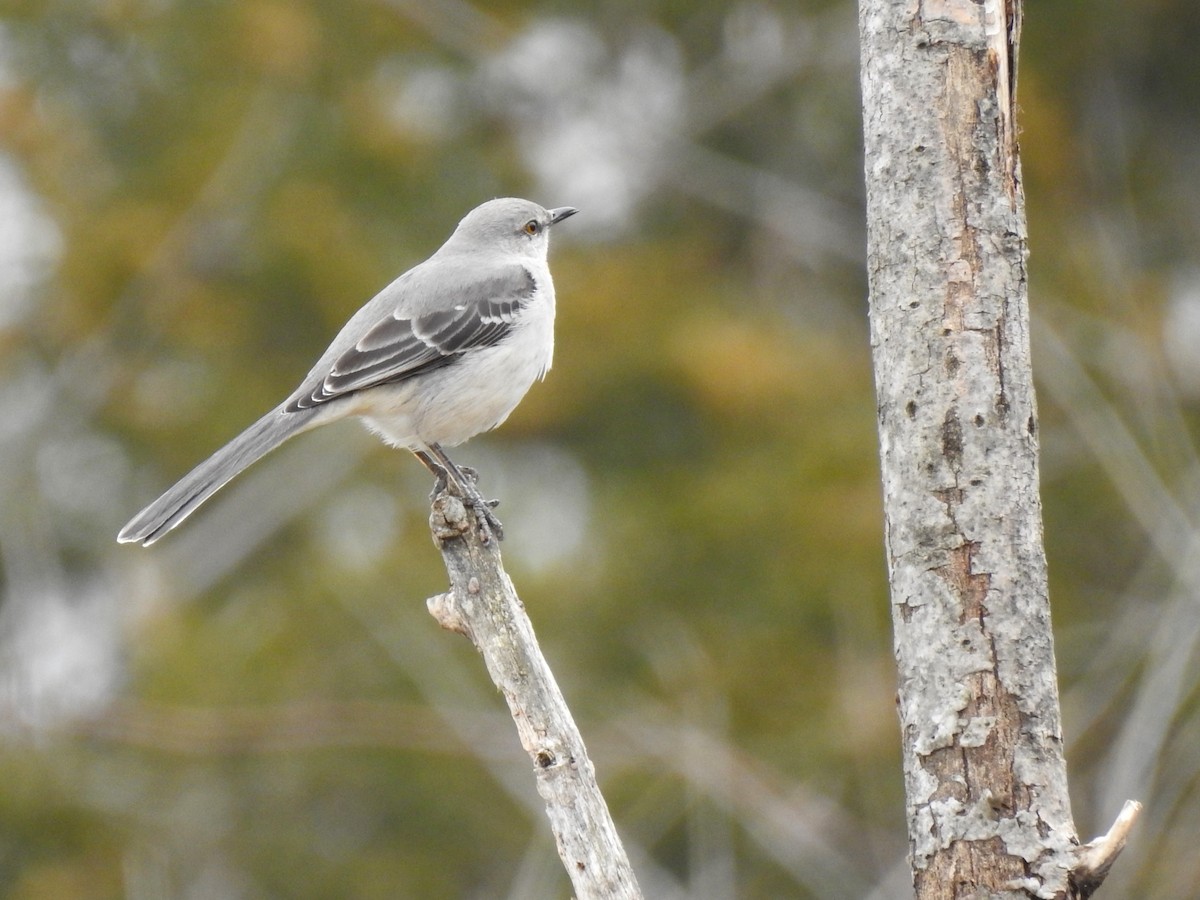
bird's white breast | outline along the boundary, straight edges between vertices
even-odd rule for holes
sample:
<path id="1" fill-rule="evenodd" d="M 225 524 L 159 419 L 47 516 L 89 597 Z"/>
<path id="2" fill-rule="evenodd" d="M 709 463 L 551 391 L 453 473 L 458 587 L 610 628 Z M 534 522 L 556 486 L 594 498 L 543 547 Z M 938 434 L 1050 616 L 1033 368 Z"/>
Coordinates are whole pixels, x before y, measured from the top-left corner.
<path id="1" fill-rule="evenodd" d="M 357 411 L 369 427 L 394 445 L 417 449 L 435 443 L 451 447 L 504 422 L 535 381 L 544 376 L 553 359 L 555 304 L 553 285 L 545 263 L 529 265 L 537 285 L 537 295 L 527 305 L 509 333 L 499 345 L 469 351 L 449 365 L 413 379 L 364 392 Z"/>

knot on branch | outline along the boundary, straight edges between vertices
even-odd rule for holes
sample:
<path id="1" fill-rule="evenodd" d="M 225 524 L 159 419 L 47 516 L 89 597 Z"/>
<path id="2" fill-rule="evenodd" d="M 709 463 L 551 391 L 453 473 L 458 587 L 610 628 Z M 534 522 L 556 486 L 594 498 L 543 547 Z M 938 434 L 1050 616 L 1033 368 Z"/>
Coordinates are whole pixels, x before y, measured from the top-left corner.
<path id="1" fill-rule="evenodd" d="M 472 530 L 473 518 L 462 500 L 444 488 L 437 492 L 432 501 L 430 516 L 430 525 L 436 546 L 464 536 Z"/>
<path id="2" fill-rule="evenodd" d="M 471 631 L 467 620 L 456 598 L 450 591 L 429 598 L 426 602 L 428 611 L 443 629 L 470 637 Z"/>

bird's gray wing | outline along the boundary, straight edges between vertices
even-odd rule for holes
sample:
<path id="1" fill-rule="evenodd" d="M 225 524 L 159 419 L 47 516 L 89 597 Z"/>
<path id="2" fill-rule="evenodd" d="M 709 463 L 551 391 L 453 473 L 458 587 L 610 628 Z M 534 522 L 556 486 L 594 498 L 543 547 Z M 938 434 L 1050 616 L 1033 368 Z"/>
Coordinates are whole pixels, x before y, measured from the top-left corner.
<path id="1" fill-rule="evenodd" d="M 453 287 L 443 286 L 444 302 L 419 304 L 429 311 L 407 317 L 398 311 L 373 324 L 346 350 L 335 356 L 329 366 L 317 366 L 284 407 L 290 412 L 311 408 L 354 392 L 403 380 L 451 363 L 469 351 L 497 344 L 510 332 L 522 309 L 532 301 L 538 286 L 532 274 L 521 264 L 491 270 L 484 276 L 464 279 Z M 416 304 L 408 301 L 402 307 L 411 308 Z"/>

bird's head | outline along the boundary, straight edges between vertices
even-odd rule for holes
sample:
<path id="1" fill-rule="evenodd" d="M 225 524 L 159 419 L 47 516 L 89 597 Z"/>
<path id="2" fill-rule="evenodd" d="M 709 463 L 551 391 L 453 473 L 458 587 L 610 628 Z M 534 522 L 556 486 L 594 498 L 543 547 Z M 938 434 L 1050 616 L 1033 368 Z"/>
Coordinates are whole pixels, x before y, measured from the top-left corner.
<path id="1" fill-rule="evenodd" d="M 571 207 L 548 209 L 530 201 L 517 198 L 499 198 L 488 201 L 469 212 L 461 221 L 446 245 L 446 249 L 453 249 L 460 252 L 503 252 L 525 257 L 544 258 L 548 248 L 548 232 L 554 225 L 575 214 L 577 210 Z"/>

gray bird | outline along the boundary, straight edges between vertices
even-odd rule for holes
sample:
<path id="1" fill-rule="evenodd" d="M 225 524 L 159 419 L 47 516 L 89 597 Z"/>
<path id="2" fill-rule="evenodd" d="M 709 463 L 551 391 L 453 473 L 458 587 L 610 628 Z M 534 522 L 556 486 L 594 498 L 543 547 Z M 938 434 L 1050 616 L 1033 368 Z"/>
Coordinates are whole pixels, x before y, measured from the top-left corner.
<path id="1" fill-rule="evenodd" d="M 502 526 L 474 484 L 474 474 L 457 467 L 443 450 L 500 425 L 552 364 L 555 293 L 547 262 L 549 228 L 578 212 L 569 206 L 548 210 L 525 199 L 505 198 L 488 201 L 467 214 L 447 241 L 431 257 L 403 274 L 362 307 L 347 323 L 291 396 L 190 472 L 123 527 L 117 540 L 150 545 L 175 527 L 233 477 L 291 437 L 321 425 L 355 415 L 390 445 L 411 450 L 442 482 L 450 482 L 474 512 L 482 537 L 502 536 Z"/>

